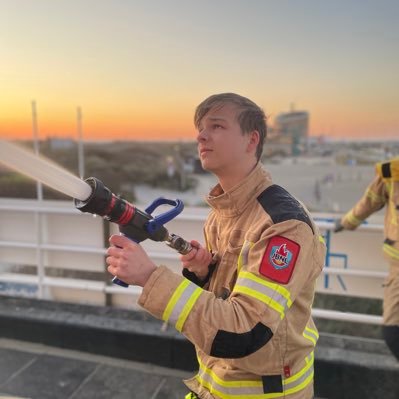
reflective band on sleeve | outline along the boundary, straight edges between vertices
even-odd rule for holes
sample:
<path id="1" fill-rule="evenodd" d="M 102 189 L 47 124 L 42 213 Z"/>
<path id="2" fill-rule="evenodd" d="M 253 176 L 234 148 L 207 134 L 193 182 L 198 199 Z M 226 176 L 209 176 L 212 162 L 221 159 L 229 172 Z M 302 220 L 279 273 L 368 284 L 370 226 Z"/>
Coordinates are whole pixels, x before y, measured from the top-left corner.
<path id="1" fill-rule="evenodd" d="M 399 250 L 398 250 L 390 245 L 388 244 L 383 244 L 383 252 L 390 257 L 394 259 L 399 260 Z"/>
<path id="2" fill-rule="evenodd" d="M 199 297 L 202 294 L 203 290 L 199 287 L 193 283 L 186 279 L 184 279 L 177 288 L 173 294 L 167 305 L 163 314 L 162 319 L 171 323 L 175 323 L 175 327 L 180 333 L 182 330 L 185 322 L 188 316 Z"/>
<path id="3" fill-rule="evenodd" d="M 242 267 L 248 264 L 248 257 L 249 251 L 252 247 L 254 244 L 254 243 L 247 241 L 245 241 L 240 253 L 237 264 L 238 273 L 241 271 Z"/>
<path id="4" fill-rule="evenodd" d="M 199 384 L 206 388 L 213 394 L 223 399 L 265 399 L 282 398 L 289 394 L 298 392 L 305 388 L 312 382 L 314 373 L 313 365 L 314 361 L 314 356 L 312 352 L 309 362 L 305 362 L 305 366 L 298 372 L 286 379 L 282 375 L 283 392 L 278 392 L 264 393 L 263 383 L 262 380 L 251 380 L 227 381 L 222 379 L 209 369 L 199 360 L 199 372 L 196 377 Z"/>
<path id="5" fill-rule="evenodd" d="M 264 303 L 280 314 L 280 318 L 283 319 L 287 310 L 289 309 L 292 304 L 289 291 L 282 286 L 265 280 L 252 273 L 246 272 L 241 272 L 238 277 L 236 284 L 233 290 L 233 293 L 239 293 L 250 296 Z"/>
<path id="6" fill-rule="evenodd" d="M 377 194 L 371 190 L 368 190 L 367 193 L 367 197 L 374 203 L 378 203 L 382 204 L 385 203 L 385 198 Z"/>
<path id="7" fill-rule="evenodd" d="M 398 224 L 398 222 L 396 210 L 396 205 L 394 199 L 394 183 L 390 184 L 389 193 L 390 200 L 389 203 L 390 211 L 391 215 L 392 215 L 390 220 L 392 224 L 392 225 L 397 226 Z"/>
<path id="8" fill-rule="evenodd" d="M 303 333 L 304 338 L 308 339 L 309 340 L 313 343 L 314 346 L 316 346 L 317 341 L 319 337 L 319 335 L 317 331 L 308 327 L 305 327 L 305 329 Z"/>
<path id="9" fill-rule="evenodd" d="M 346 218 L 347 222 L 354 226 L 357 226 L 361 224 L 362 220 L 359 219 L 355 216 L 354 215 L 352 210 L 345 215 L 345 220 Z"/>

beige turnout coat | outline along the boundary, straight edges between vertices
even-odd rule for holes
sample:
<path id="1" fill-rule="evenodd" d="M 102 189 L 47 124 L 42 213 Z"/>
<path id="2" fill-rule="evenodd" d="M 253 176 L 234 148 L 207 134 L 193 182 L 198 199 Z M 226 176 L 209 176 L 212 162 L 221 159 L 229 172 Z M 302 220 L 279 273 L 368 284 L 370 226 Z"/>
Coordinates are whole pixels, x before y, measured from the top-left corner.
<path id="1" fill-rule="evenodd" d="M 282 188 L 273 184 L 269 175 L 259 164 L 246 180 L 227 192 L 223 192 L 219 184 L 212 190 L 207 200 L 212 209 L 204 229 L 207 246 L 217 260 L 216 267 L 208 282 L 202 287 L 162 266 L 153 273 L 143 289 L 139 304 L 156 317 L 167 321 L 184 334 L 196 347 L 199 364 L 199 374 L 186 382 L 187 386 L 201 398 L 250 399 L 274 398 L 311 399 L 313 395 L 313 374 L 314 348 L 319 335 L 310 315 L 316 280 L 324 264 L 325 250 L 324 242 L 313 222 L 301 204 Z"/>
<path id="2" fill-rule="evenodd" d="M 376 175 L 362 197 L 349 212 L 345 215 L 341 221 L 342 226 L 346 229 L 351 230 L 356 228 L 368 217 L 373 213 L 381 209 L 385 206 L 384 231 L 385 239 L 383 245 L 383 252 L 390 265 L 389 274 L 385 282 L 383 316 L 385 325 L 399 325 L 399 157 L 385 162 L 376 164 Z"/>

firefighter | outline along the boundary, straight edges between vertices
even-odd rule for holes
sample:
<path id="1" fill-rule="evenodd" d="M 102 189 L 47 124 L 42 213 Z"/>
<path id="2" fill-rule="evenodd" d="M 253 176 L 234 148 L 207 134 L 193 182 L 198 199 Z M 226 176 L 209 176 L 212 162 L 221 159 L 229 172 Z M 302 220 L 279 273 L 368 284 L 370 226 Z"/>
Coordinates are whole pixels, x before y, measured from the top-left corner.
<path id="1" fill-rule="evenodd" d="M 385 207 L 385 211 L 384 230 L 385 240 L 383 244 L 383 251 L 384 257 L 389 261 L 389 273 L 384 285 L 383 316 L 383 336 L 387 346 L 399 361 L 399 157 L 381 163 L 377 163 L 375 176 L 362 197 L 357 203 L 341 220 L 337 220 L 334 231 L 338 232 L 345 229 L 350 230 L 354 230 L 367 218 L 373 213 Z"/>
<path id="2" fill-rule="evenodd" d="M 195 345 L 199 364 L 198 375 L 185 382 L 191 392 L 186 398 L 214 399 L 266 398 L 313 399 L 314 349 L 319 335 L 311 316 L 316 279 L 324 266 L 325 244 L 307 210 L 283 188 L 273 183 L 269 174 L 260 163 L 266 131 L 266 119 L 263 110 L 250 100 L 234 93 L 224 93 L 210 96 L 197 107 L 194 120 L 197 131 L 198 152 L 203 168 L 215 174 L 219 181 L 206 198 L 211 210 L 204 227 L 205 245 L 192 241 L 194 249 L 188 254 L 182 256 L 183 276 L 172 272 L 167 267 L 153 263 L 141 246 L 122 236 L 111 236 L 107 259 L 108 271 L 128 283 L 142 286 L 143 290 L 138 302 L 148 312 L 172 325 Z"/>

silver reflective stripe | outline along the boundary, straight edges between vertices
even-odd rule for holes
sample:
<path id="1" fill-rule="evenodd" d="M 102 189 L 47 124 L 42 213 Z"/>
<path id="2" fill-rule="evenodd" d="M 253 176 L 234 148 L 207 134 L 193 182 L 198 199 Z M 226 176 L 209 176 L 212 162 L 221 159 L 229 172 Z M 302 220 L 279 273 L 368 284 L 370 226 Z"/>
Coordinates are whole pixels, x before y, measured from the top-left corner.
<path id="1" fill-rule="evenodd" d="M 179 320 L 179 316 L 180 316 L 186 304 L 189 300 L 192 295 L 196 290 L 199 287 L 192 283 L 191 283 L 187 285 L 187 286 L 180 296 L 175 304 L 168 320 L 171 324 L 175 324 Z"/>
<path id="2" fill-rule="evenodd" d="M 200 369 L 196 377 L 197 381 L 206 388 L 213 394 L 223 399 L 248 399 L 252 397 L 259 399 L 263 399 L 282 398 L 286 396 L 300 391 L 307 387 L 312 382 L 314 371 L 313 365 L 314 357 L 313 352 L 310 355 L 310 361 L 305 361 L 304 367 L 295 374 L 287 378 L 282 377 L 283 392 L 274 392 L 264 393 L 263 380 L 229 381 L 223 380 L 219 377 L 211 370 L 206 368 L 199 359 Z"/>
<path id="3" fill-rule="evenodd" d="M 312 329 L 308 327 L 305 327 L 303 334 L 304 337 L 312 342 L 315 347 L 317 342 L 319 335 L 317 331 Z"/>
<path id="4" fill-rule="evenodd" d="M 263 388 L 263 384 L 256 381 L 258 386 L 245 386 L 245 381 L 242 382 L 242 386 L 230 386 L 232 387 L 225 386 L 229 383 L 224 381 L 222 385 L 218 383 L 208 374 L 204 371 L 200 369 L 198 376 L 200 378 L 201 384 L 207 386 L 211 386 L 211 392 L 214 393 L 215 391 L 223 395 L 222 398 L 226 397 L 227 395 L 237 397 L 237 396 L 246 397 L 246 395 L 264 395 Z M 204 384 L 204 382 L 207 383 L 209 384 Z"/>
<path id="5" fill-rule="evenodd" d="M 288 383 L 284 382 L 283 384 L 285 393 L 290 393 L 286 391 L 292 390 L 295 390 L 299 385 L 304 384 L 304 387 L 308 385 L 303 383 L 307 382 L 305 381 L 313 376 L 314 372 L 314 370 L 313 361 L 311 365 L 306 371 L 306 372 L 297 379 L 294 381 Z"/>
<path id="6" fill-rule="evenodd" d="M 290 299 L 290 295 L 288 291 L 280 286 L 274 283 L 270 283 L 266 281 L 261 279 L 255 275 L 245 272 L 243 273 L 240 273 L 236 284 L 239 286 L 243 286 L 254 290 L 268 297 L 279 304 L 284 308 L 284 313 L 288 310 L 292 303 Z"/>

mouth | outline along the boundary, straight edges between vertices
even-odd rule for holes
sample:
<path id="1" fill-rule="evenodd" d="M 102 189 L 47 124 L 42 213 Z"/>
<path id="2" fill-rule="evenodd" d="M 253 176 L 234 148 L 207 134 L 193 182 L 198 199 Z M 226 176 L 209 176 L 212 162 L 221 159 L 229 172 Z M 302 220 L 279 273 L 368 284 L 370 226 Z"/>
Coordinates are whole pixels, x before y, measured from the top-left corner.
<path id="1" fill-rule="evenodd" d="M 200 156 L 201 156 L 212 151 L 212 150 L 205 148 L 203 148 L 199 150 L 199 152 Z"/>

